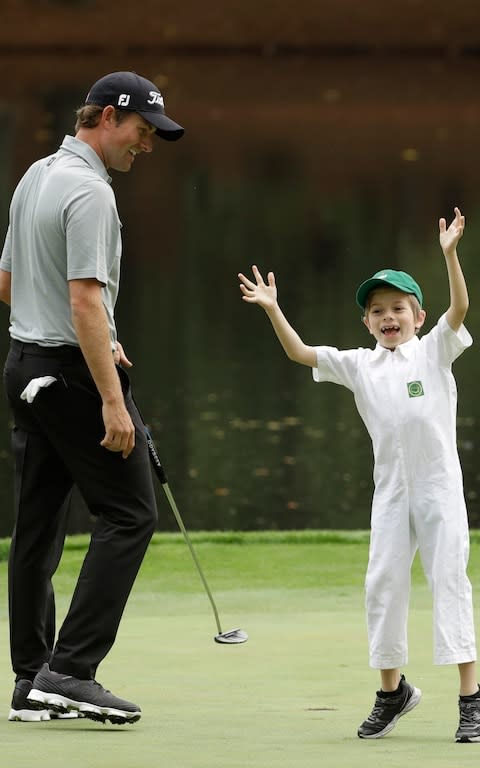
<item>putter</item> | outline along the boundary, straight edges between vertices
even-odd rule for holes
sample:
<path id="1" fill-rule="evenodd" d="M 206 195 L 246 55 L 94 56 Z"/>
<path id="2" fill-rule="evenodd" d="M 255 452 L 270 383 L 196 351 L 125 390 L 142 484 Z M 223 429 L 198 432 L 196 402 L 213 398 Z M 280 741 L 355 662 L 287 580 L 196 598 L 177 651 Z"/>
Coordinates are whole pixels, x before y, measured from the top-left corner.
<path id="1" fill-rule="evenodd" d="M 218 632 L 214 637 L 215 642 L 222 644 L 237 644 L 246 642 L 248 639 L 248 634 L 243 630 L 239 628 L 224 632 L 222 631 L 218 613 L 214 600 L 188 534 L 173 496 L 170 489 L 165 471 L 160 461 L 156 448 L 147 429 L 146 434 L 149 453 L 152 465 L 165 493 L 170 506 L 190 552 L 212 607 Z"/>

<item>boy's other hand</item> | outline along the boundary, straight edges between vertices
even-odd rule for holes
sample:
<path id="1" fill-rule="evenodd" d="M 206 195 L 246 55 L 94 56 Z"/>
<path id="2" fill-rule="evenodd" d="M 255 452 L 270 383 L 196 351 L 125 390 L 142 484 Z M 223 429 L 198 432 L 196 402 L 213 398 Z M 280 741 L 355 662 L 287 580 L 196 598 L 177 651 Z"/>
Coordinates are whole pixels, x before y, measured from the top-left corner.
<path id="1" fill-rule="evenodd" d="M 273 308 L 277 301 L 277 291 L 273 272 L 269 272 L 267 276 L 268 285 L 265 283 L 261 274 L 257 267 L 253 264 L 252 269 L 256 284 L 241 273 L 237 274 L 241 282 L 239 287 L 243 294 L 242 299 L 247 302 L 252 303 L 257 303 L 265 309 Z"/>
<path id="2" fill-rule="evenodd" d="M 465 218 L 461 213 L 458 207 L 454 207 L 455 217 L 447 230 L 446 221 L 444 218 L 440 218 L 439 223 L 439 236 L 440 244 L 445 255 L 448 256 L 453 254 L 460 239 L 462 237 L 465 225 Z"/>

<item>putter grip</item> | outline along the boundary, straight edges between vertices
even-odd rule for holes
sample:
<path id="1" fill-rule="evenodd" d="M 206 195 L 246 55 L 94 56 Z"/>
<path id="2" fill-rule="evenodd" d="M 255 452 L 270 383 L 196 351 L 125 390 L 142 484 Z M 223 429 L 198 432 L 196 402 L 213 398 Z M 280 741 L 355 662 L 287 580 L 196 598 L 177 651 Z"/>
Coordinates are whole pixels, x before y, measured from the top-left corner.
<path id="1" fill-rule="evenodd" d="M 162 465 L 157 452 L 156 448 L 150 435 L 147 430 L 146 435 L 148 448 L 151 461 L 152 464 L 161 484 L 163 485 L 167 483 L 167 478 L 166 473 Z"/>

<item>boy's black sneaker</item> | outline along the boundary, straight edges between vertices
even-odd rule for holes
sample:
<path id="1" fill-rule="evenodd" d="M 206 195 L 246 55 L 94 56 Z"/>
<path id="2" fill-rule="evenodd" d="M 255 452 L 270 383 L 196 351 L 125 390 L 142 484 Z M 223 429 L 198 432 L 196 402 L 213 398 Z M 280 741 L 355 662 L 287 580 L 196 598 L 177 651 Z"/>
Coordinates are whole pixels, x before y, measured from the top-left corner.
<path id="1" fill-rule="evenodd" d="M 77 711 L 86 717 L 103 723 L 107 720 L 114 724 L 134 723 L 141 718 L 141 710 L 137 705 L 117 697 L 94 680 L 84 680 L 51 671 L 47 663 L 42 668 L 33 681 L 32 688 L 28 696 L 28 701 L 39 709 L 47 708 L 61 713 L 73 711 Z"/>
<path id="2" fill-rule="evenodd" d="M 394 696 L 385 696 L 383 691 L 377 691 L 375 704 L 369 716 L 360 726 L 358 730 L 358 735 L 360 738 L 369 739 L 381 738 L 390 732 L 395 726 L 399 718 L 410 711 L 420 702 L 421 696 L 421 690 L 413 686 L 406 682 L 404 675 L 402 674 L 399 687 L 399 693 Z"/>
<path id="3" fill-rule="evenodd" d="M 459 709 L 460 713 L 459 726 L 455 735 L 456 742 L 461 742 L 465 743 L 472 742 L 480 742 L 480 698 L 470 698 L 466 699 L 461 697 L 459 699 Z"/>

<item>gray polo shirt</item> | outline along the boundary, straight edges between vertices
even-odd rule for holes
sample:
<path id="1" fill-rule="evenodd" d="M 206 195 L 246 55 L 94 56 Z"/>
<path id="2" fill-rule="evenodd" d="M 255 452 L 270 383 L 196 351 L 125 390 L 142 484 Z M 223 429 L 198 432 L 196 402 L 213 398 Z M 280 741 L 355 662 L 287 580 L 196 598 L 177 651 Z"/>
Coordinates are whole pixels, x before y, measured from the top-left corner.
<path id="1" fill-rule="evenodd" d="M 114 309 L 118 291 L 121 251 L 121 227 L 110 177 L 96 152 L 88 144 L 67 135 L 57 153 L 33 163 L 19 183 L 11 201 L 9 226 L 0 262 L 0 268 L 11 273 L 11 297 L 10 334 L 14 339 L 49 346 L 62 344 L 79 345 L 71 319 L 68 280 L 95 277 L 102 285 L 103 300 L 108 320 L 113 348 L 116 340 Z"/>

